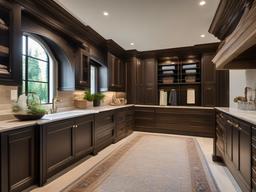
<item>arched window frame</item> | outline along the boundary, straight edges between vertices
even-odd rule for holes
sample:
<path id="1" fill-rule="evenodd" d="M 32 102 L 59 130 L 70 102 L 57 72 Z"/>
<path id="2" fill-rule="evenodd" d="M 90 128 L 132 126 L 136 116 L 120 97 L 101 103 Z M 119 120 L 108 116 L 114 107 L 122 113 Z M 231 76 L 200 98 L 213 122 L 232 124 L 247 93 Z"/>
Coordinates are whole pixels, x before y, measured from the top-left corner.
<path id="1" fill-rule="evenodd" d="M 57 62 L 54 57 L 50 49 L 49 48 L 39 36 L 26 33 L 23 33 L 23 39 L 25 36 L 25 44 L 26 44 L 23 48 L 23 50 L 25 46 L 25 54 L 24 51 L 22 55 L 25 59 L 25 78 L 22 76 L 23 87 L 21 92 L 26 94 L 26 96 L 29 92 L 28 87 L 28 83 L 31 82 L 43 83 L 47 83 L 48 91 L 47 89 L 48 94 L 48 98 L 46 102 L 42 102 L 42 104 L 50 104 L 52 103 L 52 99 L 58 94 L 56 93 L 57 87 L 57 70 L 58 72 L 57 66 Z M 38 81 L 30 80 L 28 78 L 28 58 L 31 58 L 36 60 L 39 61 L 45 62 L 47 64 L 48 72 L 47 77 L 47 82 Z M 37 42 L 44 50 L 47 56 L 47 60 L 41 60 L 43 59 L 33 57 L 28 54 L 28 38 L 30 38 Z"/>

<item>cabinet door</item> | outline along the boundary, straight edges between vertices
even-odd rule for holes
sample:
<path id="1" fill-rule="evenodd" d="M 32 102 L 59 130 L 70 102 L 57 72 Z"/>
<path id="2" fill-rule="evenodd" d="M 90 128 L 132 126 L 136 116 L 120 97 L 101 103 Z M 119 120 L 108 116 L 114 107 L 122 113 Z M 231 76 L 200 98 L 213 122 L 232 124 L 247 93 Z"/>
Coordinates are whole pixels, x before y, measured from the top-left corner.
<path id="1" fill-rule="evenodd" d="M 232 160 L 232 137 L 233 139 L 232 135 L 233 137 L 232 131 L 232 127 L 228 125 L 226 127 L 226 133 L 225 131 L 226 135 L 225 137 L 226 139 L 225 145 L 226 147 L 226 155 L 225 153 L 226 158 L 229 158 L 227 159 Z"/>
<path id="2" fill-rule="evenodd" d="M 74 142 L 75 152 L 76 158 L 80 158 L 85 156 L 92 151 L 93 147 L 93 140 L 94 124 L 94 120 L 93 116 L 88 116 L 84 117 L 78 118 L 76 120 L 76 124 L 74 130 L 75 134 L 75 144 Z"/>
<path id="3" fill-rule="evenodd" d="M 135 104 L 136 102 L 136 69 L 137 59 L 138 58 L 134 57 L 129 60 L 128 60 L 126 64 L 127 74 L 127 91 L 126 89 L 127 95 L 127 102 L 130 104 Z"/>
<path id="4" fill-rule="evenodd" d="M 65 168 L 71 163 L 74 158 L 73 139 L 74 139 L 73 128 L 75 123 L 74 120 L 65 120 L 57 122 L 56 122 L 49 124 L 43 126 L 42 128 L 44 133 L 43 136 L 42 140 L 43 144 L 43 152 L 44 172 L 46 179 L 52 176 L 61 170 Z"/>
<path id="5" fill-rule="evenodd" d="M 239 148 L 240 154 L 240 170 L 241 174 L 246 182 L 247 183 L 247 187 L 250 187 L 251 185 L 251 129 L 250 125 L 242 122 L 240 122 L 240 150 Z"/>
<path id="6" fill-rule="evenodd" d="M 144 104 L 148 105 L 152 105 L 157 104 L 157 80 L 156 65 L 156 61 L 153 57 L 153 59 L 144 59 L 143 62 L 144 70 L 143 68 L 144 76 Z"/>
<path id="7" fill-rule="evenodd" d="M 124 91 L 125 89 L 125 63 L 119 58 L 110 53 L 108 53 L 108 58 L 109 82 L 109 90 L 114 91 Z"/>
<path id="8" fill-rule="evenodd" d="M 35 167 L 36 169 L 35 139 L 35 131 L 34 127 L 31 127 L 4 133 L 1 136 L 1 152 L 2 156 L 1 158 L 2 162 L 1 169 L 3 177 L 1 177 L 2 183 L 1 187 L 1 191 L 10 191 L 12 192 L 21 191 L 35 184 L 36 172 Z"/>
<path id="9" fill-rule="evenodd" d="M 89 88 L 90 86 L 90 72 L 89 55 L 89 51 L 82 49 L 80 49 L 79 52 L 79 57 L 77 62 L 76 71 L 76 88 L 78 89 L 82 89 Z"/>
<path id="10" fill-rule="evenodd" d="M 233 130 L 233 147 L 232 145 L 233 161 L 234 166 L 238 171 L 239 167 L 239 136 L 240 134 L 238 129 L 234 127 Z"/>
<path id="11" fill-rule="evenodd" d="M 205 106 L 210 107 L 214 107 L 216 104 L 216 68 L 214 63 L 212 63 L 212 60 L 215 54 L 206 54 L 202 56 L 202 105 Z"/>
<path id="12" fill-rule="evenodd" d="M 142 104 L 146 103 L 144 101 L 144 94 L 145 96 L 144 89 L 144 69 L 143 65 L 144 66 L 141 60 L 137 60 L 136 67 L 136 104 Z"/>

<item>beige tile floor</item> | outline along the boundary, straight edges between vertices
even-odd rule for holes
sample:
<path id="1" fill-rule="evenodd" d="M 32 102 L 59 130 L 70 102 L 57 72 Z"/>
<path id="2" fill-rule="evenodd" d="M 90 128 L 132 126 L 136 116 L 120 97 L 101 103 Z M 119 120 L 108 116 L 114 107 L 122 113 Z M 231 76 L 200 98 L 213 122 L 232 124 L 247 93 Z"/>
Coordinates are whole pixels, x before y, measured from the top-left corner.
<path id="1" fill-rule="evenodd" d="M 103 150 L 97 155 L 90 158 L 63 175 L 43 187 L 37 188 L 32 190 L 32 192 L 56 192 L 60 191 L 64 188 L 71 183 L 76 180 L 98 163 L 120 146 L 127 142 L 139 132 L 134 132 L 133 134 L 119 142 L 110 146 Z M 214 163 L 211 159 L 213 148 L 213 139 L 197 137 L 196 138 L 200 146 L 207 161 L 208 165 L 217 184 L 221 192 L 242 192 L 234 179 L 226 167 L 219 164 Z"/>

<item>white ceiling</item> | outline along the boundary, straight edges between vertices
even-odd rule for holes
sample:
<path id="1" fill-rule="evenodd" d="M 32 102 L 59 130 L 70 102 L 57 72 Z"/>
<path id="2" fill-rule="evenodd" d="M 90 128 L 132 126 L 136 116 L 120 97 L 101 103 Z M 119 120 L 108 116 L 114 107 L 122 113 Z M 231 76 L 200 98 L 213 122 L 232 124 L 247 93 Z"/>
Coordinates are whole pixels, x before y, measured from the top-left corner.
<path id="1" fill-rule="evenodd" d="M 199 6 L 199 0 L 54 0 L 58 3 L 73 15 L 85 24 L 90 26 L 106 39 L 112 39 L 125 49 L 136 49 L 141 51 L 170 48 L 188 46 L 205 43 L 217 42 L 218 40 L 210 34 L 208 32 L 210 25 L 219 2 L 219 0 L 206 0 L 206 6 Z M 102 15 L 104 11 L 110 12 L 108 17 Z M 200 37 L 201 34 L 206 34 L 205 38 Z M 134 46 L 129 45 L 133 42 Z"/>

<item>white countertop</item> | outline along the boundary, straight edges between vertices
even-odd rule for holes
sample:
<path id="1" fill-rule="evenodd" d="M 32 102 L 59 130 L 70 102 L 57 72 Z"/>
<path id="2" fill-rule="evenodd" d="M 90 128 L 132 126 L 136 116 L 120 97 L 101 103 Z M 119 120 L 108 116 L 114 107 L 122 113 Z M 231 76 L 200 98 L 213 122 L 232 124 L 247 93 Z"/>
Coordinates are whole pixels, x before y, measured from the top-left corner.
<path id="1" fill-rule="evenodd" d="M 252 124 L 256 125 L 256 111 L 250 111 L 240 110 L 235 108 L 221 107 L 216 107 L 216 109 L 225 113 L 230 114 L 230 115 L 245 121 Z"/>
<path id="2" fill-rule="evenodd" d="M 25 127 L 37 125 L 40 125 L 66 119 L 71 118 L 79 117 L 80 116 L 96 114 L 101 112 L 108 111 L 128 107 L 135 106 L 133 105 L 123 105 L 121 106 L 104 106 L 94 107 L 89 109 L 73 110 L 46 115 L 41 119 L 36 121 L 20 121 L 16 119 L 8 120 L 4 121 L 0 121 L 0 132 L 10 131 L 11 130 Z"/>
<path id="3" fill-rule="evenodd" d="M 209 107 L 195 106 L 168 106 L 152 105 L 135 105 L 135 107 L 147 107 L 162 108 L 171 108 L 176 109 L 174 108 L 181 109 L 214 109 L 213 107 Z"/>
<path id="4" fill-rule="evenodd" d="M 78 117 L 80 116 L 96 114 L 102 112 L 107 111 L 129 107 L 133 106 L 140 107 L 145 107 L 166 108 L 176 108 L 197 109 L 215 109 L 213 108 L 208 107 L 192 106 L 169 106 L 149 105 L 139 105 L 127 104 L 129 105 L 113 106 L 108 105 L 106 106 L 102 106 L 85 109 L 77 110 L 77 109 L 53 114 L 45 115 L 42 119 L 35 121 L 20 121 L 15 119 L 3 121 L 0 121 L 0 132 L 9 131 L 15 129 L 31 126 L 38 125 L 40 125 L 70 118 Z"/>

